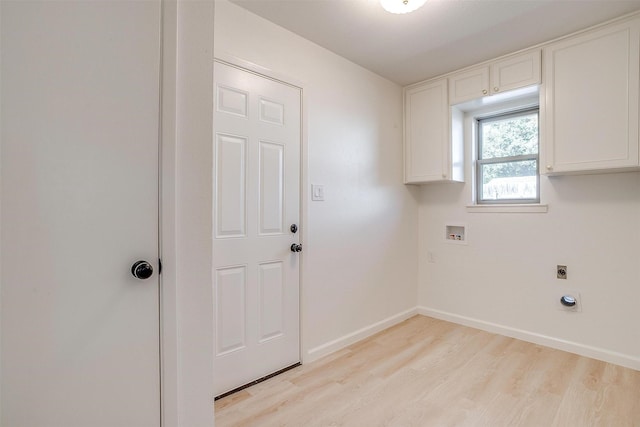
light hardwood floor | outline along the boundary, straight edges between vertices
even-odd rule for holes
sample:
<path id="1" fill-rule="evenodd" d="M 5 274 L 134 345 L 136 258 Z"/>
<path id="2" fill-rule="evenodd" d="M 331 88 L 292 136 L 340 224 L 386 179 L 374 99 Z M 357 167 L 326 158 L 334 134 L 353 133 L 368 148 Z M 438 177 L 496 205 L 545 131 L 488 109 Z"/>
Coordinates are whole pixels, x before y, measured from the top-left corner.
<path id="1" fill-rule="evenodd" d="M 423 316 L 416 316 L 402 323 L 318 361 L 297 368 L 215 402 L 216 427 L 241 426 L 284 426 L 301 427 L 450 426 L 562 426 L 640 427 L 640 372 L 599 361 Z"/>

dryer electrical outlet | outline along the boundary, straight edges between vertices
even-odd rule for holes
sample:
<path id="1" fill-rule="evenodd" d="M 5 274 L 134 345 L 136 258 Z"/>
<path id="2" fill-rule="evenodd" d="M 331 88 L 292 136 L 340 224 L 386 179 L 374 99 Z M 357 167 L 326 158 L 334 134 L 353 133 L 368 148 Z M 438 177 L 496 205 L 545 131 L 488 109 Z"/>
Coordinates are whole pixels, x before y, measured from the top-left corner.
<path id="1" fill-rule="evenodd" d="M 557 279 L 567 279 L 567 266 L 565 265 L 557 265 Z"/>

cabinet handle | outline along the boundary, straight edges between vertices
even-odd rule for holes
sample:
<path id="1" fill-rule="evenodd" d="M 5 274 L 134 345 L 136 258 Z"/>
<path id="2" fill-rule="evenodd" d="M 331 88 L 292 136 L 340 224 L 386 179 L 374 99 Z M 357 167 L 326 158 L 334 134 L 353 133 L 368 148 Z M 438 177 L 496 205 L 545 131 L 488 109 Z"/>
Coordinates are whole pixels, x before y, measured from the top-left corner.
<path id="1" fill-rule="evenodd" d="M 445 174 L 444 172 L 442 175 L 442 178 L 446 178 L 447 176 L 446 172 Z"/>
<path id="2" fill-rule="evenodd" d="M 494 87 L 494 91 L 497 92 L 499 91 L 499 88 L 498 87 Z"/>
<path id="3" fill-rule="evenodd" d="M 553 169 L 551 165 L 547 165 L 546 168 L 548 170 L 552 170 Z"/>
<path id="4" fill-rule="evenodd" d="M 488 92 L 485 88 L 482 92 L 482 93 L 486 95 Z"/>

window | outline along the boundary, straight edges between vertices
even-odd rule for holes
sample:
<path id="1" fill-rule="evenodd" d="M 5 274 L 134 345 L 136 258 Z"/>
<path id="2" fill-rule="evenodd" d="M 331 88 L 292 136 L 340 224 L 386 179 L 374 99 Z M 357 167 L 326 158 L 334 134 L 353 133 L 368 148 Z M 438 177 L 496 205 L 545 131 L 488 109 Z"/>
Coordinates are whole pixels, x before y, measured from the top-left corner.
<path id="1" fill-rule="evenodd" d="M 476 198 L 477 204 L 502 203 L 540 203 L 539 188 L 538 123 L 538 108 L 531 109 L 523 110 L 477 119 Z"/>

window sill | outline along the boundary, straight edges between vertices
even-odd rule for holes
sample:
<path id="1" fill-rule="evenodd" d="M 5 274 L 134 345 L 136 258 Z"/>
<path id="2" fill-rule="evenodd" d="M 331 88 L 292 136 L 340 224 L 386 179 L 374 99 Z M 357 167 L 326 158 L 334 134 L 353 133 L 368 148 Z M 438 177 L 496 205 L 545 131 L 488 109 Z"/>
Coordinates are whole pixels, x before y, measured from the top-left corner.
<path id="1" fill-rule="evenodd" d="M 484 204 L 482 205 L 468 205 L 466 208 L 469 213 L 548 213 L 548 205 L 544 204 Z"/>

